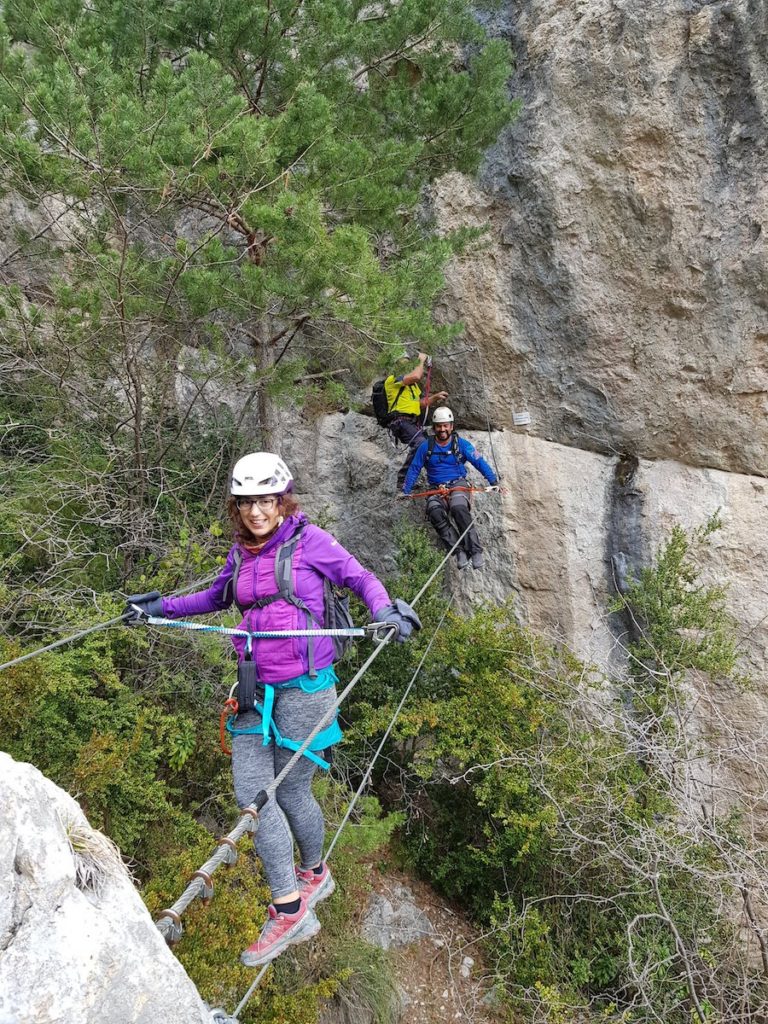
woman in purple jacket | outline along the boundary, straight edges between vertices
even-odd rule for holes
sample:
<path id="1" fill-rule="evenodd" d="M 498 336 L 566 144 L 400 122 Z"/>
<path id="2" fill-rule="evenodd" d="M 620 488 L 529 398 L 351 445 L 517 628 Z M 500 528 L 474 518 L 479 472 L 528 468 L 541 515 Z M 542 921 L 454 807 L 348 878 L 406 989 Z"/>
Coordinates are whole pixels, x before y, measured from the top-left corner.
<path id="1" fill-rule="evenodd" d="M 259 451 L 242 457 L 233 468 L 229 506 L 236 541 L 220 574 L 207 590 L 181 597 L 127 599 L 148 615 L 183 617 L 223 610 L 235 601 L 244 613 L 240 629 L 252 631 L 313 629 L 325 623 L 325 580 L 350 589 L 367 605 L 373 619 L 397 625 L 397 640 L 403 642 L 421 623 L 405 601 L 392 602 L 382 583 L 325 531 L 310 523 L 290 494 L 293 481 L 289 469 L 278 455 Z M 238 654 L 238 716 L 231 730 L 234 789 L 239 806 L 245 807 L 275 779 L 292 755 L 336 701 L 333 639 L 328 637 L 247 640 L 232 638 Z M 318 754 L 342 738 L 336 720 L 319 735 L 261 811 L 255 844 L 273 894 L 268 919 L 258 939 L 240 957 L 248 967 L 270 962 L 287 946 L 311 938 L 321 927 L 312 907 L 333 892 L 335 884 L 322 855 L 324 824 L 321 809 L 311 793 L 311 781 L 317 765 L 328 767 Z M 287 575 L 289 587 L 278 587 L 277 576 L 281 572 Z M 294 839 L 300 852 L 299 867 L 293 861 Z"/>

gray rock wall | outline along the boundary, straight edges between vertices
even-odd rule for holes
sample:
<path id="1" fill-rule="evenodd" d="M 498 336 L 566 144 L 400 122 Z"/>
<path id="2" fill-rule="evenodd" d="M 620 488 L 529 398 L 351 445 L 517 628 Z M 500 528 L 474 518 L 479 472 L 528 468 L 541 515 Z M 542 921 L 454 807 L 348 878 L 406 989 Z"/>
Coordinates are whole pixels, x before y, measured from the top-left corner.
<path id="1" fill-rule="evenodd" d="M 205 1024 L 211 1018 L 195 988 L 154 925 L 117 853 L 87 822 L 77 803 L 29 764 L 21 764 L 0 751 L 0 873 L 5 883 L 0 890 L 0 1019 L 5 1024 L 152 1024 Z"/>
<path id="2" fill-rule="evenodd" d="M 519 63 L 514 89 L 523 101 L 521 117 L 490 152 L 478 183 L 451 174 L 434 189 L 434 206 L 443 225 L 490 223 L 489 247 L 452 267 L 443 315 L 465 321 L 469 342 L 482 350 L 492 423 L 509 427 L 513 408 L 529 408 L 535 435 L 601 453 L 617 452 L 765 475 L 768 449 L 768 274 L 766 144 L 768 137 L 768 10 L 763 0 L 730 0 L 720 3 L 670 0 L 510 0 L 500 29 L 512 38 Z M 449 390 L 467 420 L 484 423 L 483 385 L 477 359 L 447 361 Z"/>
<path id="3" fill-rule="evenodd" d="M 512 90 L 522 99 L 521 116 L 489 152 L 477 181 L 453 173 L 436 184 L 431 198 L 439 226 L 488 226 L 485 245 L 450 266 L 441 317 L 465 322 L 466 338 L 436 360 L 434 386 L 446 387 L 461 428 L 495 427 L 494 448 L 510 496 L 477 501 L 494 514 L 482 525 L 490 557 L 484 574 L 449 572 L 449 583 L 463 603 L 514 598 L 520 618 L 614 673 L 624 667 L 624 626 L 605 611 L 618 582 L 648 563 L 675 523 L 694 528 L 720 507 L 725 522 L 704 558 L 706 577 L 728 587 L 728 602 L 742 633 L 742 655 L 755 680 L 752 692 L 697 694 L 699 727 L 740 736 L 727 769 L 739 792 L 748 789 L 768 718 L 766 666 L 768 595 L 763 568 L 767 562 L 768 388 L 768 6 L 765 0 L 509 0 L 488 20 L 492 30 L 511 39 L 519 60 Z M 378 569 L 392 567 L 393 527 L 400 516 L 419 517 L 393 502 L 395 456 L 371 419 L 352 415 L 326 417 L 315 430 L 284 421 L 283 437 L 313 511 L 323 511 L 342 540 Z M 532 416 L 527 435 L 515 430 L 513 413 L 526 409 Z"/>
<path id="4" fill-rule="evenodd" d="M 633 460 L 584 450 L 509 431 L 465 432 L 487 458 L 494 458 L 509 494 L 476 497 L 479 529 L 488 557 L 485 571 L 459 570 L 451 563 L 437 584 L 454 593 L 460 612 L 484 601 L 513 601 L 518 619 L 544 635 L 565 643 L 580 657 L 616 680 L 626 668 L 627 624 L 607 610 L 621 580 L 650 561 L 677 524 L 691 531 L 719 510 L 723 524 L 697 556 L 704 581 L 725 585 L 727 607 L 736 620 L 742 666 L 752 679 L 747 689 L 717 680 L 691 679 L 690 730 L 713 756 L 705 760 L 713 776 L 699 799 L 723 810 L 737 800 L 756 844 L 768 841 L 768 782 L 764 753 L 768 735 L 768 686 L 764 675 L 768 648 L 768 481 L 761 477 L 690 466 L 675 460 Z M 395 453 L 372 418 L 351 413 L 326 417 L 312 430 L 294 425 L 285 435 L 285 454 L 298 473 L 298 496 L 311 515 L 324 523 L 365 563 L 384 575 L 394 570 L 395 533 L 400 522 L 421 522 L 423 501 L 395 502 L 395 475 L 403 451 Z"/>
<path id="5" fill-rule="evenodd" d="M 693 467 L 671 460 L 632 462 L 510 431 L 487 433 L 463 432 L 489 460 L 495 460 L 509 495 L 481 495 L 475 499 L 479 528 L 489 556 L 487 569 L 481 572 L 448 570 L 448 584 L 465 604 L 513 599 L 520 619 L 535 629 L 569 644 L 579 655 L 610 671 L 620 669 L 624 662 L 622 644 L 626 639 L 621 623 L 606 612 L 619 576 L 648 563 L 677 523 L 689 530 L 702 525 L 718 509 L 724 522 L 702 555 L 703 578 L 728 586 L 727 602 L 743 633 L 742 653 L 750 670 L 762 679 L 768 647 L 768 528 L 768 483 L 761 477 Z M 396 503 L 395 475 L 404 450 L 395 451 L 370 417 L 348 412 L 325 417 L 315 427 L 286 427 L 284 453 L 296 470 L 298 497 L 313 517 L 324 524 L 364 562 L 385 575 L 394 570 L 394 538 L 399 521 L 422 522 L 422 502 Z M 768 716 L 768 688 L 763 709 Z M 472 468 L 469 475 L 483 482 Z"/>

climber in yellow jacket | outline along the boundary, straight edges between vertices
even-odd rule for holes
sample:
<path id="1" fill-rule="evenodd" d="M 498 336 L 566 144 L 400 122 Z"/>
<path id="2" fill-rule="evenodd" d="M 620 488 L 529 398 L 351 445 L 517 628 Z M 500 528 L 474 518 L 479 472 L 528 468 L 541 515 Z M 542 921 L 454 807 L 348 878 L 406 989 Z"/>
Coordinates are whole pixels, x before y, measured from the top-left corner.
<path id="1" fill-rule="evenodd" d="M 389 415 L 387 426 L 395 440 L 409 446 L 406 458 L 398 473 L 397 488 L 401 490 L 410 465 L 418 448 L 425 439 L 423 414 L 426 409 L 435 404 L 441 404 L 449 397 L 446 391 L 440 391 L 431 395 L 422 393 L 421 383 L 425 369 L 431 368 L 431 358 L 425 353 L 418 353 L 418 364 L 407 372 L 399 374 L 393 373 L 384 380 L 384 387 Z"/>

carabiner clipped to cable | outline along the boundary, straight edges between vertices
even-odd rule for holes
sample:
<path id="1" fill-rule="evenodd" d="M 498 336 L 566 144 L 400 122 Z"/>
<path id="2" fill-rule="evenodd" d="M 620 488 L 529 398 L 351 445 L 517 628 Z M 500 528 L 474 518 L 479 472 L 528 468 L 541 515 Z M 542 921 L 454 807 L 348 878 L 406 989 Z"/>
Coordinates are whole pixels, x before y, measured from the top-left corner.
<path id="1" fill-rule="evenodd" d="M 382 644 L 392 639 L 398 633 L 399 628 L 395 623 L 384 621 L 369 623 L 364 627 L 366 634 L 370 640 L 377 644 Z"/>

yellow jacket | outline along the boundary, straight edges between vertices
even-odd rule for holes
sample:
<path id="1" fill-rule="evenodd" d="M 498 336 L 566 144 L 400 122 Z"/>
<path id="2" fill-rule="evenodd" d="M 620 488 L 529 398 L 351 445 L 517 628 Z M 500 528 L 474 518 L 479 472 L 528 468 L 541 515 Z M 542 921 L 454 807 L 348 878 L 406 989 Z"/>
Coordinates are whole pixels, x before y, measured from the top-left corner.
<path id="1" fill-rule="evenodd" d="M 421 412 L 420 399 L 422 391 L 419 384 L 403 385 L 401 378 L 390 375 L 385 380 L 384 385 L 389 411 L 409 415 L 419 416 Z"/>

